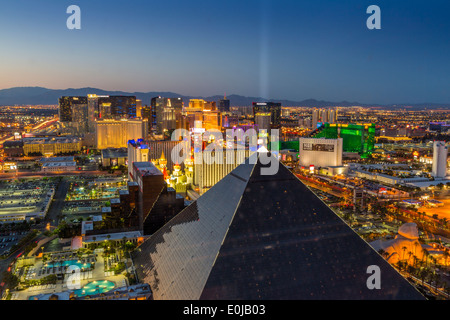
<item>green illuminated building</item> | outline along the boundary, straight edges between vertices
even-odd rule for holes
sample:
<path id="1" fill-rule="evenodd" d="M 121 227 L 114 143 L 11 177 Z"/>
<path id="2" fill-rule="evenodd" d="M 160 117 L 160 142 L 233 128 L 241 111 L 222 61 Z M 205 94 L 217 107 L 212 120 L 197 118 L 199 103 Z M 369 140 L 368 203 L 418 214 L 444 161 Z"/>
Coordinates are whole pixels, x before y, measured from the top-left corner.
<path id="1" fill-rule="evenodd" d="M 375 124 L 334 124 L 324 123 L 313 136 L 315 138 L 326 138 L 330 139 L 343 138 L 343 152 L 351 152 L 360 153 L 361 158 L 365 158 L 374 150 L 375 136 Z"/>
<path id="2" fill-rule="evenodd" d="M 299 149 L 299 141 L 297 140 L 293 140 L 295 141 L 280 141 L 279 144 L 279 150 L 284 150 L 288 149 L 297 151 L 298 153 Z"/>

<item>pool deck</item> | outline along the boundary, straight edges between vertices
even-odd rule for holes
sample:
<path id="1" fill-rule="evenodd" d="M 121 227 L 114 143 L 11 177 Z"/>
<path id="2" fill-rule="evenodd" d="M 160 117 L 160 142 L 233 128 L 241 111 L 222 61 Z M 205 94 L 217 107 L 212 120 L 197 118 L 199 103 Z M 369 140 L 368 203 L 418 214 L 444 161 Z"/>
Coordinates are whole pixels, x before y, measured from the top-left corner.
<path id="1" fill-rule="evenodd" d="M 97 280 L 106 280 L 110 281 L 114 283 L 116 288 L 122 286 L 127 283 L 125 275 L 117 275 L 105 276 L 104 264 L 104 260 L 102 254 L 98 254 L 94 269 L 91 275 L 88 279 L 84 279 L 80 280 L 80 287 L 84 286 L 90 282 Z M 25 290 L 12 292 L 14 300 L 28 300 L 30 296 L 35 296 L 35 295 L 51 293 L 61 292 L 69 290 L 64 282 L 63 284 L 50 285 L 46 288 L 42 289 L 38 287 L 33 287 Z M 36 263 L 36 271 L 38 266 Z"/>

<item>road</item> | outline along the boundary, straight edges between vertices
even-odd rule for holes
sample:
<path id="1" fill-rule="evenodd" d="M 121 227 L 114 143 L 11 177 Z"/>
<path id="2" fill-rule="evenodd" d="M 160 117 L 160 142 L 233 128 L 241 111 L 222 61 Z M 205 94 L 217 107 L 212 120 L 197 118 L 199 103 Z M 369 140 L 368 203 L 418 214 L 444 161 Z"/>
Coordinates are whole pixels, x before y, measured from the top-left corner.
<path id="1" fill-rule="evenodd" d="M 7 270 L 11 264 L 18 256 L 22 251 L 23 250 L 18 250 L 8 258 L 3 260 L 0 260 L 0 282 L 2 281 L 4 272 L 7 271 Z M 1 299 L 2 289 L 4 288 L 0 288 L 0 297 Z"/>
<path id="2" fill-rule="evenodd" d="M 61 213 L 64 206 L 64 202 L 68 189 L 70 185 L 70 182 L 64 178 L 63 178 L 59 184 L 56 191 L 51 205 L 45 219 L 45 223 L 50 223 L 50 226 L 57 227 L 59 222 L 59 217 Z"/>
<path id="3" fill-rule="evenodd" d="M 341 192 L 337 190 L 335 190 L 329 187 L 324 186 L 319 183 L 315 183 L 301 178 L 303 177 L 299 176 L 297 177 L 306 185 L 317 189 L 321 191 L 332 195 L 338 197 L 345 197 L 345 192 Z"/>
<path id="4" fill-rule="evenodd" d="M 124 175 L 118 169 L 115 174 L 110 174 L 104 171 L 100 171 L 79 171 L 57 172 L 51 172 L 47 173 L 39 172 L 27 172 L 9 173 L 5 173 L 1 175 L 0 180 L 5 180 L 23 178 L 38 178 L 64 176 L 95 176 L 99 175 L 112 176 L 117 176 Z"/>
<path id="5" fill-rule="evenodd" d="M 54 124 L 57 120 L 58 119 L 50 119 L 52 120 L 48 120 L 41 123 L 32 128 L 32 131 L 37 130 L 41 130 L 50 126 Z M 12 135 L 0 141 L 0 145 L 4 145 L 2 144 L 7 141 L 12 140 L 14 139 L 14 135 Z"/>

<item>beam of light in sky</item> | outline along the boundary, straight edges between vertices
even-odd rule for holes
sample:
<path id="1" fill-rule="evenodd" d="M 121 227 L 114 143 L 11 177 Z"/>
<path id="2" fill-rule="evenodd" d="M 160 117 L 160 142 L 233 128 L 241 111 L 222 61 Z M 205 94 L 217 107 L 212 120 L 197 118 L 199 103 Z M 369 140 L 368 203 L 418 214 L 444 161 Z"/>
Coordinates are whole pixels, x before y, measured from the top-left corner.
<path id="1" fill-rule="evenodd" d="M 259 66 L 260 70 L 259 83 L 259 97 L 269 97 L 269 62 L 269 26 L 270 20 L 269 13 L 270 7 L 269 0 L 262 0 L 260 10 L 260 40 L 259 57 L 260 61 Z"/>

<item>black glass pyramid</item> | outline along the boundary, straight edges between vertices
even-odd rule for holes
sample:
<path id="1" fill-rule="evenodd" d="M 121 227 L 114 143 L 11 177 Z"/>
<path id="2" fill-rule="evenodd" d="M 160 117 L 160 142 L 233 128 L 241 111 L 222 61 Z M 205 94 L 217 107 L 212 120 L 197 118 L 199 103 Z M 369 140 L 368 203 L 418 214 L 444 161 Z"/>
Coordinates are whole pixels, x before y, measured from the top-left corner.
<path id="1" fill-rule="evenodd" d="M 181 300 L 202 299 L 252 300 L 261 299 L 279 300 L 306 299 L 424 299 L 422 295 L 410 284 L 325 204 L 281 163 L 276 175 L 261 175 L 262 166 L 259 159 L 255 161 L 248 160 L 239 166 L 203 195 L 166 224 L 133 252 L 132 256 L 139 280 L 150 285 L 155 299 Z M 367 273 L 367 267 L 377 265 L 381 272 L 381 289 L 368 289 L 367 280 L 371 275 Z"/>

